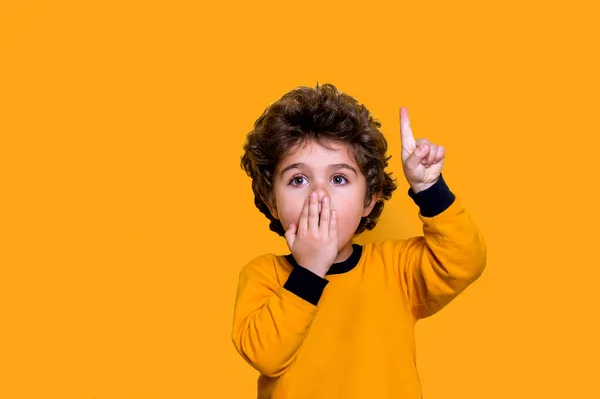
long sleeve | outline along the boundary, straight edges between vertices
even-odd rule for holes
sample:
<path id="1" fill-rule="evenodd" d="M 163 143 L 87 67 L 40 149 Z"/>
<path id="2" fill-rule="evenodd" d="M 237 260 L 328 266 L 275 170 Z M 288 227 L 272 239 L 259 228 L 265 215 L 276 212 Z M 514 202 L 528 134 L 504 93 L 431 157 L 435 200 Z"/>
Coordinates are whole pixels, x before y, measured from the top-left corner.
<path id="1" fill-rule="evenodd" d="M 263 375 L 273 377 L 281 376 L 293 362 L 298 351 L 308 332 L 317 310 L 317 303 L 328 281 L 301 267 L 295 267 L 283 285 L 278 280 L 274 256 L 265 256 L 255 260 L 244 267 L 240 274 L 234 309 L 232 340 L 235 347 L 242 357 Z"/>
<path id="2" fill-rule="evenodd" d="M 458 198 L 451 192 L 442 177 L 435 185 L 417 194 L 409 190 L 409 194 L 420 208 L 419 217 L 423 223 L 423 236 L 413 237 L 405 241 L 400 251 L 400 279 L 409 305 L 416 320 L 428 317 L 439 311 L 477 279 L 485 270 L 487 249 L 483 237 Z"/>

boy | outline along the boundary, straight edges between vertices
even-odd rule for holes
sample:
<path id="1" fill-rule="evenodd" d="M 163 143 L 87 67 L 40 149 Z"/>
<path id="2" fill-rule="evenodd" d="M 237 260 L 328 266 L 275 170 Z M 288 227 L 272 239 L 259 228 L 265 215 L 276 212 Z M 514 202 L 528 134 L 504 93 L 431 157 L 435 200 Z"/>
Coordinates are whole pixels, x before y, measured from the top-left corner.
<path id="1" fill-rule="evenodd" d="M 241 165 L 251 178 L 256 207 L 270 220 L 270 229 L 285 238 L 291 253 L 284 256 L 266 254 L 251 261 L 241 270 L 234 311 L 232 340 L 240 355 L 260 373 L 258 384 L 258 399 L 421 398 L 421 389 L 415 361 L 414 326 L 417 320 L 434 315 L 481 275 L 486 265 L 486 246 L 481 235 L 457 197 L 450 191 L 441 174 L 445 150 L 425 139 L 414 140 L 406 109 L 401 108 L 402 165 L 409 187 L 408 194 L 419 208 L 424 235 L 403 240 L 390 240 L 361 246 L 352 242 L 353 237 L 375 226 L 386 202 L 398 186 L 385 169 L 388 163 L 387 143 L 379 129 L 380 125 L 363 105 L 328 83 L 315 88 L 299 87 L 269 106 L 256 122 L 246 141 Z"/>

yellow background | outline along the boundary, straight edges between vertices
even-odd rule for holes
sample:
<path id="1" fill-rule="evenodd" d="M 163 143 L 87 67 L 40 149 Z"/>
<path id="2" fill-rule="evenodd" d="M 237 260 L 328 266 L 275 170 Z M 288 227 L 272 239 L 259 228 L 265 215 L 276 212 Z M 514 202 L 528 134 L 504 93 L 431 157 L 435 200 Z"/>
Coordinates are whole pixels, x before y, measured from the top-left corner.
<path id="1" fill-rule="evenodd" d="M 34 1 L 0 0 L 0 247 L 0 398 L 143 398 L 255 398 L 256 372 L 236 353 L 229 336 L 238 271 L 250 259 L 265 252 L 286 253 L 285 241 L 269 231 L 267 220 L 254 206 L 250 182 L 238 166 L 244 137 L 265 107 L 296 86 L 331 82 L 366 105 L 383 125 L 392 158 L 390 167 L 401 183 L 376 229 L 358 241 L 402 238 L 421 233 L 416 207 L 407 196 L 400 161 L 398 107 L 408 107 L 415 135 L 447 147 L 445 175 L 450 188 L 460 196 L 487 238 L 489 261 L 485 275 L 440 313 L 417 324 L 417 359 L 425 398 L 599 398 L 598 289 L 598 117 L 598 12 L 586 2 L 340 2 L 198 2 Z"/>

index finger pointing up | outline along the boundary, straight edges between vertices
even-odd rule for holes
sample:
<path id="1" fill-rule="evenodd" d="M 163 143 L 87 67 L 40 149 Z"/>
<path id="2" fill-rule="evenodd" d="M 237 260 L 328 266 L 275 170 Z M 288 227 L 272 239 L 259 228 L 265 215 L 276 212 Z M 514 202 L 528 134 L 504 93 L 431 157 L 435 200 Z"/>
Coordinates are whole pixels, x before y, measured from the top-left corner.
<path id="1" fill-rule="evenodd" d="M 404 106 L 400 110 L 400 121 L 401 139 L 402 145 L 406 145 L 415 144 L 415 140 L 411 128 L 407 110 Z"/>

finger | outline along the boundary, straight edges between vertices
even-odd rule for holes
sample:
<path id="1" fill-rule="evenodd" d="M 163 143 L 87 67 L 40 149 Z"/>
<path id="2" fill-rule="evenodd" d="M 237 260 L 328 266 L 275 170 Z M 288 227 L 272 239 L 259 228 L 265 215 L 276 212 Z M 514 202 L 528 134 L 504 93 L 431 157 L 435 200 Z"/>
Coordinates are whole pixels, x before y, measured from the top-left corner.
<path id="1" fill-rule="evenodd" d="M 296 225 L 292 223 L 287 230 L 284 235 L 285 238 L 288 246 L 290 250 L 292 249 L 296 234 L 297 229 Z"/>
<path id="2" fill-rule="evenodd" d="M 430 147 L 431 149 L 431 142 L 426 138 L 418 138 L 420 139 L 416 139 L 416 146 L 417 148 L 425 144 L 428 144 Z M 427 163 L 427 159 L 425 158 L 421 160 L 421 164 L 425 165 Z"/>
<path id="3" fill-rule="evenodd" d="M 410 146 L 415 144 L 414 136 L 411 128 L 407 110 L 404 106 L 400 110 L 400 122 L 401 138 L 401 142 L 402 146 Z"/>
<path id="4" fill-rule="evenodd" d="M 320 216 L 319 229 L 323 234 L 324 235 L 328 235 L 329 231 L 330 213 L 330 203 L 329 199 L 326 195 L 322 200 L 322 207 Z"/>
<path id="5" fill-rule="evenodd" d="M 439 145 L 437 154 L 433 162 L 433 164 L 436 164 L 442 161 L 445 157 L 445 148 L 442 146 L 440 146 Z"/>
<path id="6" fill-rule="evenodd" d="M 431 142 L 426 138 L 418 138 L 420 139 L 415 139 L 415 144 L 417 147 L 424 144 L 430 144 L 431 146 Z"/>
<path id="7" fill-rule="evenodd" d="M 308 220 L 309 202 L 310 196 L 306 198 L 304 205 L 301 212 L 298 228 L 299 231 L 306 231 L 308 228 Z"/>
<path id="8" fill-rule="evenodd" d="M 427 166 L 431 166 L 432 165 L 435 158 L 437 156 L 438 148 L 439 147 L 434 144 L 431 144 L 429 154 L 426 159 L 426 164 Z"/>
<path id="9" fill-rule="evenodd" d="M 308 229 L 316 232 L 318 229 L 319 214 L 318 211 L 318 204 L 317 193 L 315 192 L 310 195 L 310 201 L 308 213 Z"/>
<path id="10" fill-rule="evenodd" d="M 330 213 L 329 234 L 330 239 L 335 240 L 337 243 L 337 213 L 335 210 L 331 210 Z"/>
<path id="11" fill-rule="evenodd" d="M 405 163 L 405 167 L 406 167 L 410 170 L 415 170 L 421 164 L 422 160 L 426 159 L 429 154 L 429 144 L 425 143 L 416 148 L 410 155 L 407 159 Z"/>

